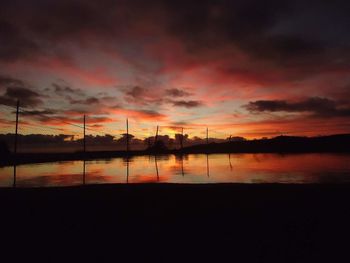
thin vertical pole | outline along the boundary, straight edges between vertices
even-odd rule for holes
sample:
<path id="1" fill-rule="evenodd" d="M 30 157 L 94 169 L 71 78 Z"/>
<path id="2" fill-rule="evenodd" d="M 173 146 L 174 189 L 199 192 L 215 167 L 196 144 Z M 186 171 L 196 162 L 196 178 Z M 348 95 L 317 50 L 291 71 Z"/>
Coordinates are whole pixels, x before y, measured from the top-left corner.
<path id="1" fill-rule="evenodd" d="M 87 184 L 86 183 L 86 153 L 85 155 L 86 151 L 86 117 L 84 114 L 83 125 L 83 153 L 84 151 L 83 160 L 83 185 Z"/>
<path id="2" fill-rule="evenodd" d="M 15 133 L 14 151 L 15 156 L 16 158 L 17 151 L 18 135 L 18 130 L 19 114 L 19 100 L 17 100 L 16 111 L 16 118 Z"/>
<path id="3" fill-rule="evenodd" d="M 206 129 L 206 143 L 208 144 L 209 141 L 208 136 L 208 126 Z"/>
<path id="4" fill-rule="evenodd" d="M 83 140 L 83 150 L 85 154 L 86 150 L 86 117 L 84 114 L 84 123 L 83 128 L 84 132 L 83 137 L 84 135 Z"/>
<path id="5" fill-rule="evenodd" d="M 126 150 L 128 154 L 129 151 L 129 132 L 128 117 L 126 120 L 126 128 L 127 132 L 126 145 Z"/>
<path id="6" fill-rule="evenodd" d="M 17 100 L 16 109 L 16 117 L 15 132 L 14 149 L 14 155 L 15 157 L 14 162 L 13 179 L 13 187 L 16 187 L 17 172 L 16 168 L 17 162 L 17 151 L 18 135 L 18 131 L 19 113 L 19 100 Z"/>
<path id="7" fill-rule="evenodd" d="M 154 145 L 156 144 L 158 137 L 159 126 L 157 125 L 156 133 Z"/>

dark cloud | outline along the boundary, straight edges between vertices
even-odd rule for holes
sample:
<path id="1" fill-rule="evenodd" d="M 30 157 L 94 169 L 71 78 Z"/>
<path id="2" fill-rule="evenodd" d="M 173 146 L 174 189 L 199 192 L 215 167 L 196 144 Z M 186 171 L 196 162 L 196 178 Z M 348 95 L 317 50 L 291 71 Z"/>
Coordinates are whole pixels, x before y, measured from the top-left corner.
<path id="1" fill-rule="evenodd" d="M 67 85 L 55 83 L 52 83 L 53 89 L 54 87 L 54 92 L 60 95 L 63 93 L 64 94 L 73 94 L 82 95 L 82 91 L 79 89 L 74 89 Z"/>
<path id="2" fill-rule="evenodd" d="M 313 97 L 315 98 L 309 98 L 305 100 L 297 102 L 290 102 L 283 100 L 263 100 L 251 102 L 247 105 L 242 106 L 252 113 L 267 112 L 307 112 L 311 113 L 315 116 L 320 117 L 350 117 L 350 109 L 349 105 L 340 104 L 335 101 L 325 98 Z"/>
<path id="3" fill-rule="evenodd" d="M 6 92 L 5 95 L 6 96 L 14 98 L 36 98 L 41 96 L 38 93 L 27 88 L 21 87 L 9 87 Z"/>
<path id="4" fill-rule="evenodd" d="M 179 98 L 193 95 L 193 94 L 184 90 L 175 88 L 171 89 L 161 90 L 156 90 L 148 89 L 137 86 L 124 90 L 127 102 L 130 102 L 141 105 L 158 104 L 156 105 L 167 104 L 171 104 L 174 106 L 182 107 L 191 108 L 199 107 L 205 105 L 201 101 L 193 100 L 174 100 L 171 98 Z"/>
<path id="5" fill-rule="evenodd" d="M 163 102 L 162 94 L 156 89 L 145 88 L 138 86 L 135 86 L 131 87 L 125 88 L 121 91 L 123 91 L 125 96 L 125 100 L 129 103 L 131 103 L 139 106 L 153 104 L 162 104 Z"/>
<path id="6" fill-rule="evenodd" d="M 186 45 L 189 51 L 201 54 L 202 50 L 213 47 L 217 48 L 231 46 L 239 47 L 255 57 L 270 58 L 283 62 L 285 58 L 292 59 L 302 56 L 324 52 L 323 48 L 344 47 L 349 47 L 348 27 L 349 23 L 347 11 L 350 5 L 347 1 L 330 1 L 326 3 L 313 2 L 308 4 L 300 0 L 286 1 L 270 0 L 266 1 L 252 0 L 240 0 L 236 1 L 218 0 L 190 1 L 154 0 L 145 2 L 140 0 L 126 1 L 103 0 L 98 3 L 80 0 L 74 1 L 62 0 L 48 1 L 38 1 L 29 3 L 5 0 L 2 4 L 0 27 L 0 39 L 7 39 L 0 44 L 0 58 L 8 60 L 31 56 L 39 52 L 46 54 L 56 54 L 51 50 L 57 45 L 51 45 L 59 41 L 75 41 L 80 44 L 86 45 L 91 38 L 104 41 L 113 39 L 135 41 L 142 35 L 141 24 L 146 26 L 142 30 L 150 29 L 146 32 L 158 37 L 160 32 L 165 35 L 170 35 L 180 38 Z M 321 31 L 320 26 L 324 26 Z"/>
<path id="7" fill-rule="evenodd" d="M 141 8 L 141 4 L 147 8 L 147 4 L 139 2 L 136 9 L 132 0 L 131 2 L 121 0 L 117 1 L 109 0 L 103 0 L 99 3 L 95 3 L 91 1 L 76 0 L 74 1 L 67 0 L 37 1 L 30 3 L 15 1 L 5 0 L 1 2 L 0 21 L 0 39 L 6 39 L 6 41 L 0 41 L 0 60 L 13 61 L 20 59 L 35 59 L 39 56 L 55 56 L 60 57 L 65 56 L 69 57 L 64 48 L 60 47 L 57 43 L 72 42 L 76 44 L 86 45 L 93 37 L 95 41 L 117 39 L 124 35 L 129 26 L 145 16 Z"/>
<path id="8" fill-rule="evenodd" d="M 58 113 L 58 111 L 54 110 L 47 109 L 43 110 L 22 110 L 21 113 L 21 117 L 22 115 L 26 116 L 30 116 L 43 115 L 53 115 Z"/>
<path id="9" fill-rule="evenodd" d="M 302 31 L 301 26 L 285 22 L 285 17 L 290 21 L 297 17 L 299 12 L 303 10 L 310 15 L 311 22 L 313 13 L 317 13 L 317 4 L 311 8 L 304 4 L 299 5 L 294 1 L 228 1 L 194 1 L 190 3 L 183 1 L 169 2 L 168 24 L 170 32 L 181 38 L 186 45 L 189 53 L 203 63 L 220 60 L 222 64 L 218 70 L 225 74 L 240 74 L 243 70 L 256 78 L 263 74 L 261 68 L 252 65 L 248 67 L 237 64 L 236 51 L 237 49 L 249 56 L 252 64 L 263 61 L 290 72 L 290 76 L 284 73 L 284 78 L 288 77 L 292 79 L 307 74 L 313 74 L 322 70 L 325 62 L 329 62 L 327 68 L 345 68 L 347 64 L 333 63 L 329 57 L 329 52 L 333 52 L 333 48 L 337 48 L 321 41 L 320 38 L 314 37 L 312 33 L 307 37 L 296 32 L 286 34 L 275 29 L 282 24 L 286 27 L 295 27 Z M 346 26 L 342 24 L 336 27 L 346 35 Z M 341 3 L 337 8 L 342 8 Z M 306 72 L 305 67 L 310 67 Z M 338 14 L 328 14 L 334 16 Z"/>
<path id="10" fill-rule="evenodd" d="M 27 36 L 23 29 L 16 25 L 10 22 L 0 18 L 0 60 L 9 61 L 13 61 L 19 59 L 28 58 L 32 58 L 35 54 L 40 52 L 40 48 L 31 38 Z M 5 10 L 6 8 L 6 2 L 5 4 Z M 1 17 L 1 11 L 0 14 Z"/>
<path id="11" fill-rule="evenodd" d="M 83 117 L 82 115 L 78 116 L 65 116 L 61 115 L 55 116 L 54 117 L 45 115 L 43 114 L 39 114 L 41 115 L 35 115 L 36 120 L 37 120 L 45 124 L 54 125 L 79 125 L 83 125 Z M 86 121 L 86 123 L 91 124 L 106 123 L 114 121 L 110 118 L 101 116 L 87 116 Z"/>
<path id="12" fill-rule="evenodd" d="M 125 94 L 130 97 L 134 99 L 139 99 L 145 97 L 147 93 L 147 90 L 141 87 L 137 86 L 131 88 L 127 90 L 126 90 Z"/>
<path id="13" fill-rule="evenodd" d="M 10 106 L 15 106 L 19 99 L 21 107 L 32 107 L 37 106 L 43 103 L 42 98 L 43 96 L 41 95 L 23 81 L 19 79 L 8 76 L 0 75 L 0 91 L 4 91 L 0 96 L 0 104 L 4 104 Z"/>
<path id="14" fill-rule="evenodd" d="M 172 127 L 179 127 L 186 126 L 192 124 L 189 122 L 183 121 L 179 121 L 177 122 L 173 122 L 170 124 L 174 126 Z"/>
<path id="15" fill-rule="evenodd" d="M 165 95 L 172 97 L 184 97 L 194 95 L 191 93 L 186 91 L 186 90 L 175 88 L 171 88 L 173 89 L 168 89 L 165 91 Z"/>
<path id="16" fill-rule="evenodd" d="M 58 83 L 55 82 L 50 85 L 53 87 L 47 88 L 46 87 L 45 91 L 53 91 L 56 95 L 64 97 L 69 101 L 74 100 L 73 97 L 83 97 L 85 96 L 84 92 L 80 89 L 72 88 L 69 84 L 62 80 Z"/>
<path id="17" fill-rule="evenodd" d="M 0 98 L 0 103 L 3 104 L 10 106 L 15 106 L 18 100 L 20 101 L 20 105 L 23 107 L 34 107 L 39 105 L 43 103 L 41 98 L 43 97 L 38 93 L 28 88 L 24 87 L 8 87 L 6 90 L 5 94 L 1 95 Z"/>
<path id="18" fill-rule="evenodd" d="M 0 89 L 3 88 L 5 88 L 13 86 L 24 86 L 24 85 L 23 81 L 18 79 L 7 76 L 0 75 Z"/>
<path id="19" fill-rule="evenodd" d="M 90 97 L 88 98 L 87 98 L 83 100 L 77 100 L 71 99 L 70 102 L 72 104 L 80 104 L 85 105 L 100 104 L 100 100 L 98 98 L 94 97 Z"/>
<path id="20" fill-rule="evenodd" d="M 187 101 L 183 100 L 179 100 L 181 101 L 171 101 L 171 103 L 175 106 L 181 107 L 192 108 L 199 107 L 204 105 L 201 101 L 191 100 Z"/>
<path id="21" fill-rule="evenodd" d="M 150 110 L 136 110 L 135 112 L 141 113 L 143 115 L 153 118 L 163 118 L 164 116 L 164 115 L 156 111 Z"/>

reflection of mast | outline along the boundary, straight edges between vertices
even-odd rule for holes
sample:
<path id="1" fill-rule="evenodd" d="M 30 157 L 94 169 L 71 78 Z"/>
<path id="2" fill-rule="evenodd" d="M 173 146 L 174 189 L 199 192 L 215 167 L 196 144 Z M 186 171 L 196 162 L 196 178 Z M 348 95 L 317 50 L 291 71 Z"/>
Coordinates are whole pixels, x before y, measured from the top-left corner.
<path id="1" fill-rule="evenodd" d="M 209 161 L 208 154 L 206 154 L 207 170 L 207 177 L 209 177 Z"/>
<path id="2" fill-rule="evenodd" d="M 13 172 L 13 186 L 15 189 L 16 185 L 16 161 L 15 161 L 14 165 L 13 169 L 14 167 Z"/>
<path id="3" fill-rule="evenodd" d="M 184 170 L 183 159 L 183 155 L 181 155 L 181 167 L 182 175 L 184 178 Z"/>
<path id="4" fill-rule="evenodd" d="M 230 156 L 230 152 L 229 155 L 229 161 L 230 169 L 232 172 L 232 165 Z"/>
<path id="5" fill-rule="evenodd" d="M 129 158 L 127 157 L 126 163 L 127 161 L 126 170 L 126 183 L 129 183 Z"/>
<path id="6" fill-rule="evenodd" d="M 86 183 L 86 162 L 84 158 L 83 163 L 83 185 L 87 184 Z"/>
<path id="7" fill-rule="evenodd" d="M 157 181 L 159 181 L 159 174 L 157 162 L 157 158 L 156 155 L 154 156 L 156 171 L 157 177 Z"/>

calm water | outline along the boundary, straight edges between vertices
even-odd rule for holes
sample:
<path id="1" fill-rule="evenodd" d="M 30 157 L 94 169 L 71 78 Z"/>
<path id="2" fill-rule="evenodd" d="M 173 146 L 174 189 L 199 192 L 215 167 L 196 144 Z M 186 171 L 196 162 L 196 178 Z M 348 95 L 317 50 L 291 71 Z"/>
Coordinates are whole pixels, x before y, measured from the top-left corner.
<path id="1" fill-rule="evenodd" d="M 237 183 L 341 183 L 350 182 L 350 155 L 338 154 L 297 154 L 289 155 L 267 154 L 214 154 L 208 155 L 202 154 L 194 155 L 190 154 L 182 157 L 172 155 L 162 156 L 143 156 L 135 157 L 129 160 L 118 158 L 107 160 L 54 162 L 54 163 L 20 165 L 16 167 L 16 178 L 15 183 L 16 187 L 28 187 L 65 186 L 85 184 L 118 183 L 151 183 L 155 182 L 178 183 L 222 183 L 226 182 Z M 0 187 L 12 187 L 14 183 L 14 167 L 1 167 L 0 172 Z"/>

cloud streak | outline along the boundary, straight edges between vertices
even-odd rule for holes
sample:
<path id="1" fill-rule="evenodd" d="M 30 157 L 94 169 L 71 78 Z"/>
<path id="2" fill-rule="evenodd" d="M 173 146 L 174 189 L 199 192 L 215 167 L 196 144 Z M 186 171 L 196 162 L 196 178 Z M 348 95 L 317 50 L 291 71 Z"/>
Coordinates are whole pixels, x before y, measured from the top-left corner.
<path id="1" fill-rule="evenodd" d="M 349 105 L 344 105 L 333 100 L 326 98 L 313 97 L 301 101 L 295 102 L 289 102 L 285 100 L 265 100 L 255 101 L 243 106 L 245 108 L 249 111 L 253 113 L 270 112 L 296 112 L 301 113 L 305 112 L 312 113 L 314 116 L 327 118 L 332 117 L 350 117 L 350 109 Z"/>

